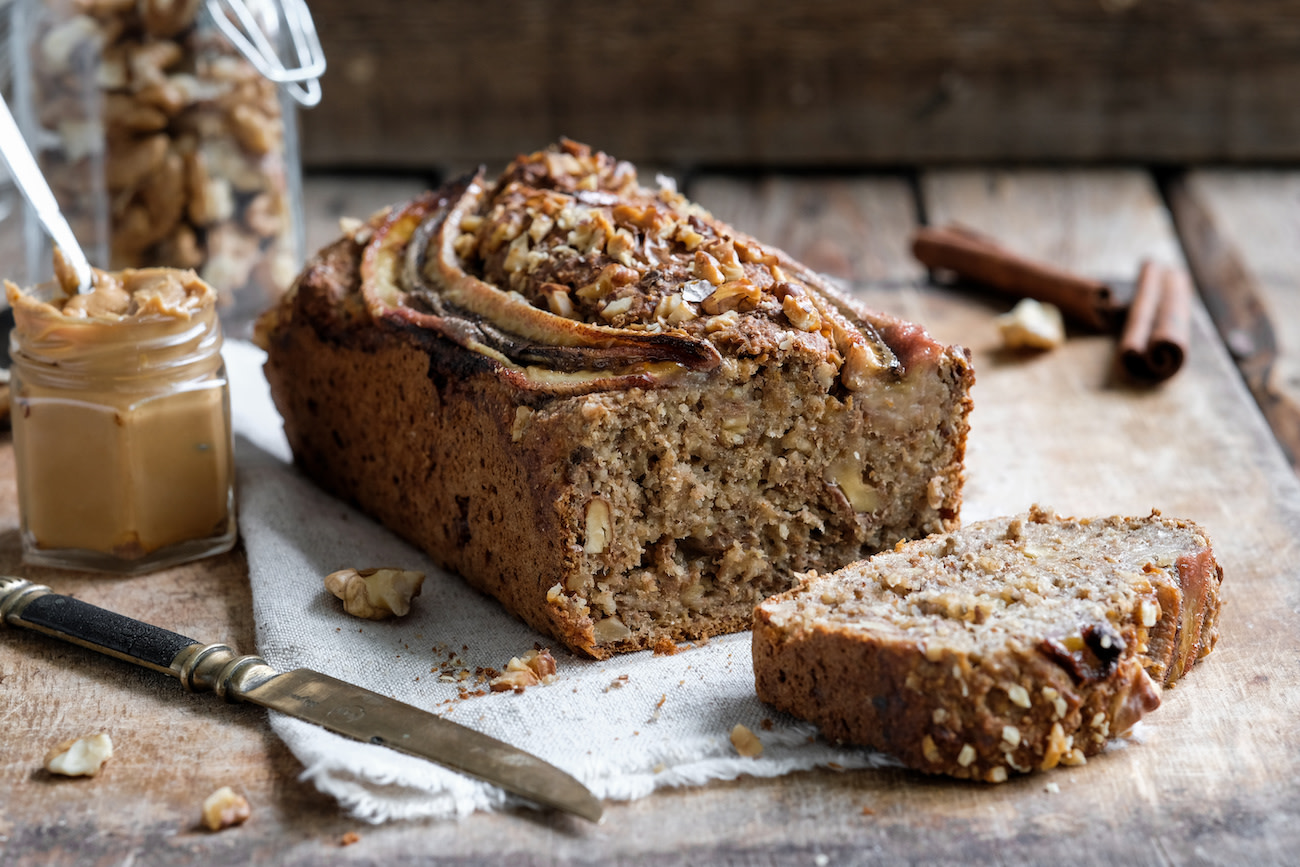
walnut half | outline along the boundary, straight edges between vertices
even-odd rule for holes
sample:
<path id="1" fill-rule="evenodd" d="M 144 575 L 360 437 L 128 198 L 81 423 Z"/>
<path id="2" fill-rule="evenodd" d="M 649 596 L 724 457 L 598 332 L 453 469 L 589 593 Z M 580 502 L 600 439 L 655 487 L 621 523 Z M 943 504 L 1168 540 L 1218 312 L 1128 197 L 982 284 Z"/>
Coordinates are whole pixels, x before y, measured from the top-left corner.
<path id="1" fill-rule="evenodd" d="M 424 573 L 393 568 L 369 568 L 365 569 L 342 569 L 325 577 L 325 588 L 344 602 L 344 611 L 356 617 L 373 620 L 379 620 L 406 615 L 410 610 L 412 599 L 420 593 L 424 579 Z"/>

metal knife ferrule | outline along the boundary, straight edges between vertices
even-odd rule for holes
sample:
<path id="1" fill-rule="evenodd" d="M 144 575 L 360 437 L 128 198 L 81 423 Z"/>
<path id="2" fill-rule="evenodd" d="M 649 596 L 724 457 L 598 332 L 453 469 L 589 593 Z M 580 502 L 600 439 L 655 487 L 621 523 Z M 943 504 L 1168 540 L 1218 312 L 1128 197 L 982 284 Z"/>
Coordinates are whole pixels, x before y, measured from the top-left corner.
<path id="1" fill-rule="evenodd" d="M 258 655 L 239 655 L 226 644 L 194 645 L 182 649 L 173 660 L 171 667 L 185 689 L 192 692 L 211 691 L 230 702 L 240 701 L 246 691 L 255 687 L 280 674 Z"/>
<path id="2" fill-rule="evenodd" d="M 0 626 L 6 625 L 11 616 L 19 616 L 26 605 L 39 596 L 48 594 L 52 592 L 49 587 L 35 584 L 24 579 L 10 576 L 0 576 Z"/>

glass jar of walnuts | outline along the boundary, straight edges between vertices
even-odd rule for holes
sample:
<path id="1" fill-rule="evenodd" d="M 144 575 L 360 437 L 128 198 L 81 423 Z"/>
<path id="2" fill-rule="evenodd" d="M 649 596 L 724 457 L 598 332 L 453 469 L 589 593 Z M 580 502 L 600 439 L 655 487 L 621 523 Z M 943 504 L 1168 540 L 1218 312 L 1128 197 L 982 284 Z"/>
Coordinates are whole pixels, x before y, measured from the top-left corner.
<path id="1" fill-rule="evenodd" d="M 82 246 L 94 265 L 115 270 L 153 266 L 191 268 L 219 292 L 219 310 L 230 334 L 243 337 L 253 319 L 291 282 L 302 262 L 301 176 L 294 103 L 313 104 L 320 92 L 315 79 L 325 67 L 302 0 L 15 0 L 13 29 L 14 101 L 19 123 Z M 42 232 L 34 224 L 26 234 L 28 282 L 40 282 L 51 259 Z M 289 71 L 280 58 L 295 54 L 303 60 L 304 32 L 316 55 Z"/>

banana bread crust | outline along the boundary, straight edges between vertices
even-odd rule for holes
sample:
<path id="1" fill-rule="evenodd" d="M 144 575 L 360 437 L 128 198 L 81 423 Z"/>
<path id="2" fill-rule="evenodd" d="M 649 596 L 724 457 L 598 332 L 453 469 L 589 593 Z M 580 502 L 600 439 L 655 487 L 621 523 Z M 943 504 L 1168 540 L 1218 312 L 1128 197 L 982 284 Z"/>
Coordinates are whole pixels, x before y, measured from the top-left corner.
<path id="1" fill-rule="evenodd" d="M 521 159 L 492 187 L 466 180 L 376 215 L 315 255 L 287 296 L 259 322 L 258 339 L 269 353 L 265 371 L 298 465 L 327 490 L 356 504 L 538 629 L 593 657 L 749 628 L 754 603 L 791 585 L 798 570 L 835 568 L 897 541 L 954 527 L 957 523 L 973 373 L 965 350 L 940 345 L 909 323 L 860 310 L 796 263 L 723 225 L 669 190 L 641 189 L 627 167 L 570 142 Z"/>
<path id="2" fill-rule="evenodd" d="M 1064 519 L 1036 507 L 1026 515 L 971 525 L 959 531 L 909 543 L 829 576 L 808 576 L 799 587 L 757 606 L 752 637 L 756 688 L 764 702 L 817 724 L 829 739 L 878 748 L 918 771 L 1000 783 L 1011 775 L 1082 763 L 1160 704 L 1160 689 L 1173 683 L 1211 651 L 1218 638 L 1219 586 L 1223 578 L 1206 534 L 1192 522 L 1159 518 Z M 1061 607 L 1061 615 L 1046 621 L 1021 618 L 1015 608 L 1032 604 Z M 1065 554 L 1059 559 L 1045 549 L 1058 542 Z M 1121 555 L 1118 548 L 1131 542 L 1133 553 Z M 1046 591 L 1023 590 L 1026 580 Z"/>

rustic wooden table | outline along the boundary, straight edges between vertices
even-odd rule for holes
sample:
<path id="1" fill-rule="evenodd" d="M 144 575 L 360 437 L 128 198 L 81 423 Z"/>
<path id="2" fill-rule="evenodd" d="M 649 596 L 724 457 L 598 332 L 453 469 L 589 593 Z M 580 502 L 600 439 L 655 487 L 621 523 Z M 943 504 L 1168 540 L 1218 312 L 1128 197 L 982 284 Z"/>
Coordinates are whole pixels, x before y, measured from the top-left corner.
<path id="1" fill-rule="evenodd" d="M 631 803 L 610 803 L 603 826 L 532 812 L 475 815 L 462 821 L 365 826 L 296 778 L 301 767 L 269 731 L 264 711 L 182 692 L 174 681 L 33 634 L 0 633 L 0 865 L 330 863 L 668 864 L 1071 863 L 1288 863 L 1300 844 L 1300 487 L 1286 455 L 1297 455 L 1292 396 L 1300 390 L 1300 312 L 1294 309 L 1300 262 L 1300 171 L 1203 171 L 1158 178 L 1142 170 L 963 170 L 843 176 L 692 176 L 686 191 L 725 218 L 850 283 L 874 305 L 924 323 L 939 338 L 971 347 L 977 372 L 964 519 L 973 520 L 1042 503 L 1071 514 L 1162 512 L 1202 521 L 1214 538 L 1225 573 L 1221 644 L 1212 656 L 1166 696 L 1136 742 L 1074 768 L 991 787 L 923 777 L 902 771 L 812 772 L 663 792 Z M 1208 303 L 1193 310 L 1194 345 L 1186 369 L 1161 388 L 1132 388 L 1113 376 L 1114 339 L 1076 335 L 1061 349 L 1029 359 L 1000 352 L 993 317 L 1009 304 L 992 296 L 933 287 L 907 253 L 907 238 L 919 221 L 976 225 L 1020 250 L 1096 276 L 1129 283 L 1146 256 L 1190 264 Z M 253 649 L 250 597 L 243 552 L 138 578 L 111 580 L 20 565 L 11 447 L 0 441 L 0 569 L 201 639 Z M 336 216 L 364 213 L 422 186 L 423 180 L 314 177 L 306 188 L 312 246 L 328 239 Z M 97 779 L 56 779 L 41 769 L 43 753 L 60 739 L 97 730 L 111 733 L 117 754 Z M 199 804 L 221 785 L 234 785 L 252 801 L 253 818 L 243 826 L 213 834 L 200 829 Z"/>

